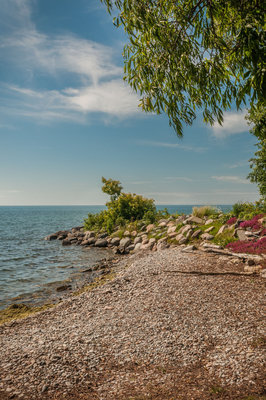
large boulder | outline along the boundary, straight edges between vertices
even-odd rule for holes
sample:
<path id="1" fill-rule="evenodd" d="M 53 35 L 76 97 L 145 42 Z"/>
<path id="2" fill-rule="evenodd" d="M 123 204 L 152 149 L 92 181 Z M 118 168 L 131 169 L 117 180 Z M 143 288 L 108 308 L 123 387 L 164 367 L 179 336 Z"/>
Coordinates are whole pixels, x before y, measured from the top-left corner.
<path id="1" fill-rule="evenodd" d="M 243 241 L 247 241 L 248 239 L 248 238 L 245 233 L 245 231 L 241 229 L 237 229 L 236 233 L 238 238 L 239 238 L 239 240 Z"/>
<path id="2" fill-rule="evenodd" d="M 96 241 L 96 238 L 92 237 L 91 238 L 83 240 L 81 243 L 82 246 L 87 246 L 94 245 Z"/>
<path id="3" fill-rule="evenodd" d="M 135 245 L 142 242 L 142 238 L 138 236 L 136 237 L 135 237 L 134 241 L 134 245 Z"/>
<path id="4" fill-rule="evenodd" d="M 126 238 L 121 239 L 119 245 L 120 247 L 124 247 L 124 248 L 128 246 L 131 242 L 131 239 L 128 237 L 124 237 Z"/>
<path id="5" fill-rule="evenodd" d="M 188 222 L 192 222 L 198 224 L 204 224 L 204 220 L 200 218 L 195 216 L 192 216 L 187 219 Z"/>
<path id="6" fill-rule="evenodd" d="M 116 246 L 118 246 L 120 243 L 120 238 L 119 237 L 115 237 L 111 239 L 110 244 Z"/>
<path id="7" fill-rule="evenodd" d="M 175 224 L 170 226 L 169 227 L 167 231 L 167 234 L 170 234 L 176 231 L 176 225 Z"/>
<path id="8" fill-rule="evenodd" d="M 104 238 L 100 238 L 96 240 L 95 245 L 97 247 L 106 247 L 108 245 L 108 241 Z"/>

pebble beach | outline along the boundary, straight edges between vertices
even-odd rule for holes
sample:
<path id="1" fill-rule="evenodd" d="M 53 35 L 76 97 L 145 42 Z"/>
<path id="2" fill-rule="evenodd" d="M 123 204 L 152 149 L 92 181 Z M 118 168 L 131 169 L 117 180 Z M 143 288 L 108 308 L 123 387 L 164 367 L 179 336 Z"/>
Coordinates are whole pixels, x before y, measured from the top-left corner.
<path id="1" fill-rule="evenodd" d="M 113 268 L 113 275 L 110 280 L 79 295 L 69 297 L 51 309 L 33 315 L 27 318 L 6 323 L 0 327 L 0 399 L 100 399 L 104 400 L 129 399 L 245 399 L 252 395 L 254 399 L 264 399 L 263 377 L 265 354 L 265 332 L 263 322 L 263 300 L 265 292 L 265 280 L 261 275 L 244 273 L 242 260 L 198 251 L 186 252 L 180 247 L 173 247 L 155 252 L 143 252 L 127 256 L 122 256 Z"/>

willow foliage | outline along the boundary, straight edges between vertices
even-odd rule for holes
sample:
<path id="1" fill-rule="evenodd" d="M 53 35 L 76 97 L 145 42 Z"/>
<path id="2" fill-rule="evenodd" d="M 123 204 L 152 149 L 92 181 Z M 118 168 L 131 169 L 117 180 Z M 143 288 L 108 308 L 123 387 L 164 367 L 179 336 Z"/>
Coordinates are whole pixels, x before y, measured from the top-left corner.
<path id="1" fill-rule="evenodd" d="M 264 8 L 262 0 L 101 0 L 107 7 L 109 12 L 117 14 L 114 20 L 115 26 L 123 26 L 129 39 L 123 53 L 125 64 L 125 79 L 141 96 L 140 105 L 144 111 L 160 113 L 164 112 L 168 115 L 170 125 L 173 126 L 178 135 L 182 137 L 182 124 L 192 124 L 198 111 L 202 109 L 204 121 L 212 124 L 216 118 L 220 124 L 223 120 L 223 110 L 228 109 L 234 100 L 238 108 L 244 104 L 247 96 L 252 105 L 263 103 L 263 90 L 265 86 L 264 70 L 265 42 Z"/>

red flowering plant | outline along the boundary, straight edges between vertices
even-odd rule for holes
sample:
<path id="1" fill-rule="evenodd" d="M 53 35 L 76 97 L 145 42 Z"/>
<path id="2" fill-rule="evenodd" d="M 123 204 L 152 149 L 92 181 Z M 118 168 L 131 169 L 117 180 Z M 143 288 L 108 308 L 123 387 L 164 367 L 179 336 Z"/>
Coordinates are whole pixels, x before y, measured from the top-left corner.
<path id="1" fill-rule="evenodd" d="M 236 253 L 240 253 L 261 254 L 266 254 L 266 238 L 265 236 L 260 239 L 256 241 L 238 241 L 229 243 L 226 247 Z"/>
<path id="2" fill-rule="evenodd" d="M 226 223 L 228 225 L 232 225 L 236 223 L 237 219 L 236 217 L 233 217 L 229 219 Z"/>
<path id="3" fill-rule="evenodd" d="M 263 217 L 264 217 L 264 214 L 260 214 L 255 216 L 251 219 L 246 221 L 241 222 L 240 225 L 241 228 L 246 228 L 250 227 L 252 230 L 253 231 L 259 230 L 259 229 L 263 228 L 261 224 L 257 221 Z"/>

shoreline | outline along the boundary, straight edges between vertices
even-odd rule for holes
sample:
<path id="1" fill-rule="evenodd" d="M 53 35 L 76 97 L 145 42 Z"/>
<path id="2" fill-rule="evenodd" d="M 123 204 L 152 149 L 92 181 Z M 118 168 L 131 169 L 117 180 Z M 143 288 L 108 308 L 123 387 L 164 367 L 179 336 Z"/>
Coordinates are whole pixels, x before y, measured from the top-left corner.
<path id="1" fill-rule="evenodd" d="M 0 399 L 91 399 L 125 399 L 149 392 L 154 399 L 167 399 L 179 395 L 181 399 L 213 398 L 215 390 L 224 394 L 224 399 L 242 399 L 252 394 L 258 396 L 262 393 L 262 359 L 263 331 L 260 305 L 263 297 L 264 282 L 262 276 L 243 273 L 243 263 L 239 258 L 237 264 L 233 258 L 197 251 L 186 252 L 180 247 L 173 247 L 157 252 L 144 252 L 120 258 L 115 267 L 116 274 L 112 279 L 77 296 L 69 297 L 51 309 L 0 326 L 0 337 L 2 345 L 0 360 L 2 367 Z"/>

